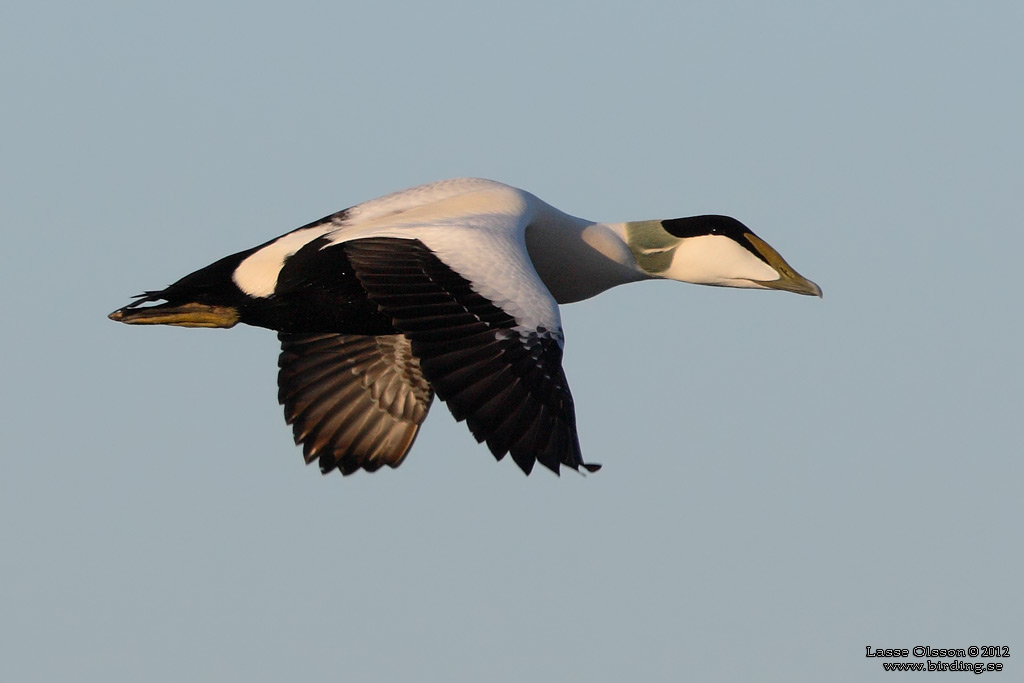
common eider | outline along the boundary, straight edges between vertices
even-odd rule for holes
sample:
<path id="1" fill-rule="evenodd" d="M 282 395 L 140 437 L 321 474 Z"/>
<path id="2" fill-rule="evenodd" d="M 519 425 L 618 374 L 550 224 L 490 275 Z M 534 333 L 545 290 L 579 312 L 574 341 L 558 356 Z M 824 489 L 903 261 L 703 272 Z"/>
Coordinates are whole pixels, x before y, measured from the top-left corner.
<path id="1" fill-rule="evenodd" d="M 736 219 L 718 215 L 619 223 L 601 223 L 570 216 L 523 190 L 485 179 L 454 179 L 411 188 L 340 211 L 255 247 L 223 258 L 159 291 L 148 291 L 108 317 L 124 323 L 226 328 L 242 323 L 276 330 L 282 347 L 279 359 L 279 399 L 307 463 L 318 459 L 323 474 L 336 469 L 344 474 L 399 465 L 408 453 L 436 394 L 499 461 L 508 453 L 527 475 L 537 461 L 558 474 L 560 465 L 596 471 L 582 457 L 573 402 L 562 366 L 563 336 L 558 305 L 590 298 L 616 285 L 653 278 L 727 287 L 781 290 L 820 297 L 821 288 L 792 269 L 776 251 Z"/>

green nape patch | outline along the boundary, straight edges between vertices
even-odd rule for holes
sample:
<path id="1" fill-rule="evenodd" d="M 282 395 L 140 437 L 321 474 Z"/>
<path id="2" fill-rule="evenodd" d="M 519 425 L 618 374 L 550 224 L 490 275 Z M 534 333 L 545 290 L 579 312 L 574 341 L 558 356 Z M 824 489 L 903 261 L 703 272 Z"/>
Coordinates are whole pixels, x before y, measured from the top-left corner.
<path id="1" fill-rule="evenodd" d="M 626 232 L 627 244 L 638 264 L 642 269 L 652 274 L 657 274 L 667 271 L 671 265 L 675 250 L 682 241 L 666 231 L 661 221 L 640 221 L 626 223 Z"/>

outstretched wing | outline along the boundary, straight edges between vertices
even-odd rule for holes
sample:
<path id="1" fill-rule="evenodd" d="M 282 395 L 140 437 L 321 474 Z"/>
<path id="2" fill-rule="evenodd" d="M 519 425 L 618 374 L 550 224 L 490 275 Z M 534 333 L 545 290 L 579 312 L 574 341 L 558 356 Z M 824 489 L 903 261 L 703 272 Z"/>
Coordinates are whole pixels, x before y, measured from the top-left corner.
<path id="1" fill-rule="evenodd" d="M 469 281 L 453 270 L 419 240 L 388 237 L 369 237 L 340 243 L 323 251 L 342 248 L 368 296 L 410 342 L 423 374 L 457 420 L 465 420 L 477 440 L 486 443 L 499 461 L 508 452 L 523 471 L 529 473 L 537 461 L 557 473 L 561 464 L 595 471 L 599 466 L 584 463 L 577 434 L 574 405 L 562 367 L 561 329 L 525 328 L 515 316 L 476 291 Z"/>
<path id="2" fill-rule="evenodd" d="M 433 392 L 421 372 L 418 360 L 412 355 L 409 340 L 401 335 L 292 334 L 279 333 L 282 349 L 279 359 L 279 401 L 284 405 L 286 421 L 293 426 L 295 441 L 302 444 L 306 463 L 318 459 L 323 474 L 337 468 L 346 476 L 361 468 L 372 472 L 384 465 L 396 468 L 408 453 L 431 404 Z"/>

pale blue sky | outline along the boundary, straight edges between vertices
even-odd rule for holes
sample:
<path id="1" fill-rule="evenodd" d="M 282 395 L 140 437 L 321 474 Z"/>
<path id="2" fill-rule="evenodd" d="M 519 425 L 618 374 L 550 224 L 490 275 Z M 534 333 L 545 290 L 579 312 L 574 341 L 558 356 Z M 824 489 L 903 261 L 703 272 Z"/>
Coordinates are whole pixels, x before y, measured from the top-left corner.
<path id="1" fill-rule="evenodd" d="M 187 0 L 159 7 L 125 2 L 18 4 L 0 17 L 3 222 L 3 475 L 0 479 L 0 679 L 7 681 L 679 681 L 889 681 L 879 662 L 864 658 L 864 647 L 1010 645 L 1005 681 L 1024 672 L 1022 497 L 1021 225 L 1024 179 L 1023 6 L 1010 2 L 740 3 L 452 3 L 198 3 Z M 204 331 L 117 326 L 104 316 L 136 294 L 343 207 L 413 184 L 459 175 L 481 175 L 520 186 L 570 213 L 601 220 L 662 218 L 713 212 L 741 218 L 825 290 L 825 299 L 654 282 L 632 285 L 563 309 L 567 372 L 575 396 L 585 458 L 605 465 L 595 476 L 522 475 L 510 460 L 498 463 L 438 404 L 402 468 L 344 479 L 303 466 L 276 401 L 276 339 L 264 330 Z"/>

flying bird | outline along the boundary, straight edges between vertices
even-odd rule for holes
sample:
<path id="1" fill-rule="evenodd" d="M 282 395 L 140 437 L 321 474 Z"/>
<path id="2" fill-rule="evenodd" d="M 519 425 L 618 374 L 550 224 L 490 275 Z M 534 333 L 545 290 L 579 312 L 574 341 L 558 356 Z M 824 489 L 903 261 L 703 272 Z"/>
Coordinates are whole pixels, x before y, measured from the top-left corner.
<path id="1" fill-rule="evenodd" d="M 706 285 L 779 290 L 821 297 L 821 288 L 795 271 L 775 250 L 736 219 L 719 215 L 605 224 L 570 216 L 525 191 L 487 179 L 453 179 L 407 189 L 340 211 L 255 247 L 221 259 L 158 291 L 148 291 L 108 316 L 123 323 L 228 328 L 240 323 L 276 330 L 280 341 L 279 400 L 307 463 L 317 460 L 323 474 L 336 469 L 343 474 L 398 466 L 407 455 L 436 394 L 499 461 L 508 454 L 527 475 L 538 462 L 558 474 L 560 466 L 597 470 L 582 458 L 573 401 L 562 366 L 563 336 L 558 305 L 588 299 L 616 285 L 648 279 L 667 279 Z"/>

